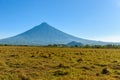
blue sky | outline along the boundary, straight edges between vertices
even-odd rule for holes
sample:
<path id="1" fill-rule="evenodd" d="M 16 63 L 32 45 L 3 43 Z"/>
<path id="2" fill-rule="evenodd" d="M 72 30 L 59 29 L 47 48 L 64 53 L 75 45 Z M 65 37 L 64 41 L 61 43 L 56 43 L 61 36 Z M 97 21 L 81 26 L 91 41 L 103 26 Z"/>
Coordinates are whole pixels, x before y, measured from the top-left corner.
<path id="1" fill-rule="evenodd" d="M 13 36 L 20 33 L 32 28 L 33 27 L 43 22 L 46 22 L 51 25 L 60 30 L 78 37 L 87 39 L 105 41 L 120 42 L 120 0 L 0 0 L 0 39 L 8 37 Z"/>

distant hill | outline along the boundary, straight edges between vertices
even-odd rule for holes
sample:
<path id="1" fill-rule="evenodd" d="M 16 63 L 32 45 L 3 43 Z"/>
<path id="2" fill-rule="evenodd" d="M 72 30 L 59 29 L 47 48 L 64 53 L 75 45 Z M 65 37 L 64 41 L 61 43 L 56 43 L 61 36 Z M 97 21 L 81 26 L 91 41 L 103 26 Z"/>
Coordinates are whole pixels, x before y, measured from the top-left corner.
<path id="1" fill-rule="evenodd" d="M 65 44 L 69 43 L 73 41 L 79 42 L 83 44 L 97 44 L 101 45 L 105 44 L 109 44 L 110 43 L 97 41 L 83 39 L 81 38 L 75 37 L 66 33 L 63 32 L 53 27 L 46 23 L 41 23 L 40 25 L 36 26 L 29 30 L 25 32 L 9 38 L 3 39 L 0 40 L 0 44 L 4 44 L 15 45 L 41 45 L 56 44 Z"/>
<path id="2" fill-rule="evenodd" d="M 76 46 L 81 47 L 79 46 L 84 46 L 82 43 L 74 41 L 71 42 L 66 45 L 69 46 Z"/>

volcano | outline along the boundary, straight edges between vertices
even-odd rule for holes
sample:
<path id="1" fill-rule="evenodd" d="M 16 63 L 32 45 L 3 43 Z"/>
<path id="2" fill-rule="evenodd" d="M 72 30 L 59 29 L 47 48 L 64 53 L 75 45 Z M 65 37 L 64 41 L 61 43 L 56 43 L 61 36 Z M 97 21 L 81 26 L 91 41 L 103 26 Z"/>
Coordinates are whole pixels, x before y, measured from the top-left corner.
<path id="1" fill-rule="evenodd" d="M 103 42 L 90 40 L 79 38 L 68 34 L 57 29 L 44 22 L 44 23 L 39 24 L 41 25 L 36 26 L 31 29 L 27 31 L 17 35 L 9 38 L 3 39 L 0 40 L 0 44 L 16 45 L 42 45 L 57 44 L 65 44 L 69 43 L 73 41 L 75 41 L 79 42 L 83 44 L 101 44 L 99 45 L 104 44 L 108 44 L 105 42 Z"/>

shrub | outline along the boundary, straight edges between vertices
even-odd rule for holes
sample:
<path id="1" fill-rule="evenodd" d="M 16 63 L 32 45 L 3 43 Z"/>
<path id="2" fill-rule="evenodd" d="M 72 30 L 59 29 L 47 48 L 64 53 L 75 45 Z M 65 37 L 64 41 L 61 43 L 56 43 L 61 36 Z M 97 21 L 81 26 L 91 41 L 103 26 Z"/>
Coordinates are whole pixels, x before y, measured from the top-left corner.
<path id="1" fill-rule="evenodd" d="M 106 68 L 104 68 L 101 73 L 104 74 L 109 74 L 111 72 Z"/>
<path id="2" fill-rule="evenodd" d="M 64 76 L 69 74 L 69 72 L 66 72 L 58 70 L 59 71 L 55 71 L 53 75 L 56 76 Z"/>

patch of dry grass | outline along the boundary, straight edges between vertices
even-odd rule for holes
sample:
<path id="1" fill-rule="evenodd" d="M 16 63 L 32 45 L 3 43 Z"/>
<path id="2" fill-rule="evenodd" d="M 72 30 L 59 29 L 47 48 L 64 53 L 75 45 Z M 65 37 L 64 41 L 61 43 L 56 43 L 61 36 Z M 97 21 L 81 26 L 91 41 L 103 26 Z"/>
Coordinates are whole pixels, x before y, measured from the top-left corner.
<path id="1" fill-rule="evenodd" d="M 120 50 L 118 49 L 93 49 L 75 48 L 58 48 L 40 47 L 28 47 L 10 46 L 1 46 L 0 49 L 0 80 L 120 80 Z"/>

